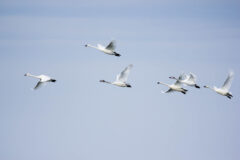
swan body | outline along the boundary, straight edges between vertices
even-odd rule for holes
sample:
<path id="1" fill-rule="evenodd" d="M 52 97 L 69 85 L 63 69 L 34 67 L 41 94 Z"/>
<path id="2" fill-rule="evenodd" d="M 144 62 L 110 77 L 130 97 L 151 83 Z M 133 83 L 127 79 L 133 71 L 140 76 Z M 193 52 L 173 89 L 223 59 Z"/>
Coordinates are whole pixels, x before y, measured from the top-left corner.
<path id="1" fill-rule="evenodd" d="M 171 85 L 160 82 L 157 82 L 157 84 L 161 84 L 166 86 L 169 87 L 169 88 L 170 89 L 165 92 L 161 92 L 164 93 L 169 93 L 175 91 L 180 92 L 184 94 L 187 94 L 185 93 L 189 90 L 187 90 L 183 88 L 182 89 L 181 82 L 177 80 L 174 84 L 171 84 Z"/>
<path id="2" fill-rule="evenodd" d="M 117 75 L 116 80 L 113 82 L 109 82 L 104 80 L 100 80 L 100 82 L 111 84 L 119 87 L 127 87 L 131 88 L 131 85 L 127 83 L 126 82 L 128 78 L 131 68 L 132 70 L 133 65 L 131 64 L 125 68 L 121 73 Z"/>
<path id="3" fill-rule="evenodd" d="M 114 55 L 120 57 L 118 56 L 122 56 L 116 52 L 115 53 L 116 44 L 115 46 L 115 41 L 112 41 L 105 47 L 100 44 L 96 45 L 98 46 L 93 46 L 89 44 L 86 44 L 85 47 L 89 47 L 94 48 L 100 51 L 110 55 Z"/>
<path id="4" fill-rule="evenodd" d="M 223 96 L 225 96 L 230 99 L 234 96 L 231 94 L 233 93 L 229 92 L 229 88 L 230 89 L 233 78 L 234 73 L 233 72 L 229 72 L 228 76 L 224 83 L 222 87 L 220 88 L 215 87 L 215 86 L 212 88 L 208 86 L 204 86 L 204 88 L 208 88 Z"/>
<path id="5" fill-rule="evenodd" d="M 27 73 L 23 76 L 26 76 L 31 77 L 39 79 L 38 83 L 37 84 L 34 88 L 34 89 L 38 89 L 43 83 L 48 82 L 56 82 L 56 80 L 51 78 L 51 77 L 44 75 L 38 75 L 38 76 L 30 74 L 31 73 Z"/>
<path id="6" fill-rule="evenodd" d="M 183 74 L 180 75 L 178 79 L 177 78 L 173 76 L 172 76 L 168 78 L 177 80 L 183 84 L 188 85 L 186 86 L 191 86 L 196 88 L 200 88 L 201 87 L 197 85 L 196 82 L 196 76 L 194 74 L 190 73 L 189 75 Z"/>

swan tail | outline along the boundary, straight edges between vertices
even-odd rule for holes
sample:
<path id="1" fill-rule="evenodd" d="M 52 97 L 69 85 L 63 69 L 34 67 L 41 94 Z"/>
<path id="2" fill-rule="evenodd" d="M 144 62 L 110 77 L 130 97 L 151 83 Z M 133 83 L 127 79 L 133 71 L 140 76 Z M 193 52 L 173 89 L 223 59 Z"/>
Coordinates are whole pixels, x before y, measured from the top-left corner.
<path id="1" fill-rule="evenodd" d="M 200 89 L 200 85 L 199 87 L 196 83 L 195 85 L 195 89 L 196 88 Z"/>
<path id="2" fill-rule="evenodd" d="M 181 93 L 186 94 L 186 91 L 181 91 Z"/>
<path id="3" fill-rule="evenodd" d="M 231 93 L 227 93 L 227 95 L 226 96 L 231 99 L 233 96 Z"/>
<path id="4" fill-rule="evenodd" d="M 126 87 L 131 88 L 132 86 L 130 84 L 126 84 Z"/>
<path id="5" fill-rule="evenodd" d="M 187 92 L 189 90 L 182 88 L 184 91 L 185 92 Z"/>
<path id="6" fill-rule="evenodd" d="M 181 93 L 186 94 L 188 90 L 187 90 L 183 88 L 182 87 L 183 91 L 181 91 Z"/>
<path id="7" fill-rule="evenodd" d="M 52 82 L 56 82 L 56 80 L 54 79 L 49 80 Z"/>
<path id="8" fill-rule="evenodd" d="M 122 56 L 119 54 L 120 53 L 114 52 L 114 55 L 118 57 Z"/>
<path id="9" fill-rule="evenodd" d="M 231 96 L 227 96 L 227 98 L 231 99 L 232 97 Z"/>

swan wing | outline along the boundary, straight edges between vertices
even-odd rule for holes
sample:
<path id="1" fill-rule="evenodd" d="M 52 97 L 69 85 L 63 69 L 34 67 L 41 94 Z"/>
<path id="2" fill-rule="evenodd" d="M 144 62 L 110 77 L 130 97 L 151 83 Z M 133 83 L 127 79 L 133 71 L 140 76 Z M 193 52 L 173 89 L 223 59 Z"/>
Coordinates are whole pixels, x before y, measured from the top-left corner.
<path id="1" fill-rule="evenodd" d="M 196 75 L 195 75 L 192 73 L 190 73 L 189 76 L 189 80 L 195 82 L 196 80 Z"/>
<path id="2" fill-rule="evenodd" d="M 180 75 L 178 79 L 181 80 L 185 80 L 187 78 L 185 73 L 184 73 L 180 74 Z"/>
<path id="3" fill-rule="evenodd" d="M 41 82 L 47 82 L 51 80 L 51 77 L 50 77 L 46 75 L 41 75 L 39 76 L 41 80 Z"/>
<path id="4" fill-rule="evenodd" d="M 34 89 L 38 89 L 42 84 L 44 82 L 39 81 L 35 87 L 34 88 Z"/>
<path id="5" fill-rule="evenodd" d="M 168 90 L 164 92 L 163 90 L 162 93 L 170 93 L 175 91 L 171 89 Z"/>
<path id="6" fill-rule="evenodd" d="M 106 48 L 106 49 L 114 51 L 116 47 L 116 43 L 115 45 L 116 42 L 115 41 L 111 41 Z"/>
<path id="7" fill-rule="evenodd" d="M 228 76 L 224 83 L 222 87 L 222 89 L 227 90 L 229 90 L 230 89 L 233 78 L 234 73 L 233 72 L 229 72 Z"/>
<path id="8" fill-rule="evenodd" d="M 175 86 L 180 87 L 181 87 L 181 83 L 178 79 L 174 84 Z"/>
<path id="9" fill-rule="evenodd" d="M 126 82 L 129 75 L 130 71 L 133 66 L 131 63 L 130 65 L 125 68 L 121 73 L 117 75 L 116 81 L 122 82 Z"/>

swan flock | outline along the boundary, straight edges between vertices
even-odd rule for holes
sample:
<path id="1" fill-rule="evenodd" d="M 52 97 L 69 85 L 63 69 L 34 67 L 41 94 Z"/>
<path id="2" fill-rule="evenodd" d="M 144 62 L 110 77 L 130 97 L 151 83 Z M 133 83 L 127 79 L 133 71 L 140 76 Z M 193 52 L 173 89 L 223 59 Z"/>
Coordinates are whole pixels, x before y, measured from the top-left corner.
<path id="1" fill-rule="evenodd" d="M 162 90 L 162 93 L 181 92 L 182 94 L 186 94 L 188 90 L 182 87 L 183 85 L 186 86 L 194 87 L 198 89 L 202 88 L 197 84 L 196 79 L 197 79 L 195 74 L 191 73 L 187 74 L 183 73 L 181 74 L 180 74 L 178 78 L 177 78 L 173 76 L 168 77 L 176 81 L 172 84 L 168 84 L 161 82 L 157 82 L 157 84 L 161 84 L 166 86 L 170 89 L 164 92 Z M 133 66 L 134 65 L 130 64 L 120 73 L 116 76 L 116 80 L 112 82 L 111 82 L 104 80 L 100 80 L 100 82 L 109 84 L 114 85 L 120 87 L 125 87 L 130 88 L 132 87 L 127 81 L 130 71 L 133 67 Z M 232 72 L 234 71 L 230 71 L 227 78 L 224 83 L 222 87 L 219 88 L 214 86 L 212 88 L 206 85 L 202 87 L 207 88 L 212 90 L 220 95 L 225 96 L 230 99 L 233 97 L 232 93 L 229 91 L 232 83 L 234 73 Z M 104 46 L 100 44 L 97 44 L 97 46 L 94 46 L 90 44 L 86 44 L 83 46 L 96 49 L 106 54 L 115 56 L 120 57 L 121 55 L 115 51 L 116 46 L 116 42 L 115 41 L 111 41 L 107 46 Z M 35 90 L 37 89 L 44 84 L 48 82 L 56 82 L 56 80 L 46 75 L 38 75 L 38 76 L 30 74 L 31 73 L 27 73 L 23 76 L 32 77 L 40 80 L 39 81 L 34 88 Z"/>

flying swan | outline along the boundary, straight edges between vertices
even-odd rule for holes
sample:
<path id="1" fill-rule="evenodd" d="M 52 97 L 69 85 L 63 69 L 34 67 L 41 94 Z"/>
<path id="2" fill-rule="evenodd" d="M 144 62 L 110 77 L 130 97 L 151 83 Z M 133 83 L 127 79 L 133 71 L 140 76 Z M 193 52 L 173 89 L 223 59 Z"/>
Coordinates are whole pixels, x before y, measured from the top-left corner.
<path id="1" fill-rule="evenodd" d="M 196 76 L 194 74 L 190 73 L 189 75 L 183 74 L 180 75 L 178 79 L 177 78 L 173 76 L 169 77 L 170 79 L 174 79 L 179 81 L 183 84 L 190 86 L 194 86 L 195 88 L 199 88 L 201 87 L 197 85 L 196 82 Z"/>
<path id="2" fill-rule="evenodd" d="M 222 87 L 220 88 L 215 87 L 215 86 L 212 88 L 208 86 L 204 86 L 204 88 L 208 88 L 212 90 L 221 95 L 225 96 L 230 99 L 233 97 L 231 92 L 229 92 L 229 88 L 230 89 L 233 78 L 234 73 L 232 72 L 233 71 L 229 72 L 228 76 L 224 83 Z"/>
<path id="3" fill-rule="evenodd" d="M 56 80 L 51 78 L 48 76 L 44 75 L 40 75 L 36 76 L 29 73 L 27 73 L 23 76 L 26 76 L 31 77 L 39 79 L 39 81 L 35 87 L 34 88 L 34 89 L 38 89 L 43 83 L 48 82 L 56 82 Z"/>
<path id="4" fill-rule="evenodd" d="M 179 80 L 175 80 L 177 81 L 173 84 L 171 84 L 171 85 L 160 82 L 157 82 L 157 84 L 161 84 L 166 86 L 169 87 L 169 88 L 170 89 L 165 92 L 161 92 L 164 93 L 168 93 L 176 91 L 180 92 L 184 94 L 187 94 L 185 93 L 189 90 L 187 90 L 183 88 L 182 89 L 181 82 Z"/>
<path id="5" fill-rule="evenodd" d="M 104 80 L 100 80 L 100 82 L 102 82 L 114 85 L 121 87 L 127 87 L 131 88 L 131 85 L 127 83 L 126 82 L 128 78 L 131 68 L 132 70 L 133 65 L 131 64 L 125 68 L 121 73 L 117 75 L 116 80 L 113 82 L 109 82 Z"/>
<path id="6" fill-rule="evenodd" d="M 100 51 L 110 55 L 114 55 L 120 57 L 118 56 L 122 56 L 116 52 L 115 53 L 116 44 L 115 43 L 117 42 L 114 41 L 112 41 L 105 47 L 100 44 L 96 45 L 98 46 L 93 46 L 89 44 L 86 44 L 85 47 L 89 47 L 94 48 Z"/>

